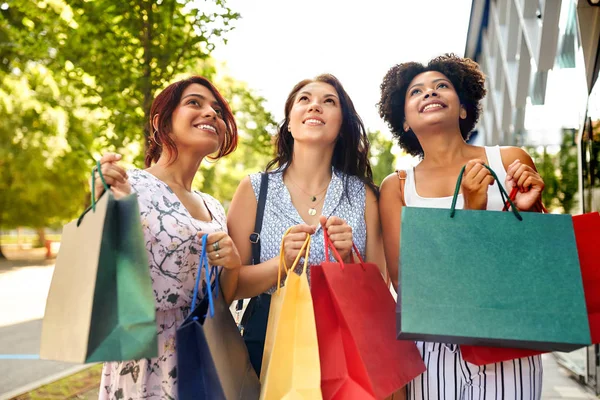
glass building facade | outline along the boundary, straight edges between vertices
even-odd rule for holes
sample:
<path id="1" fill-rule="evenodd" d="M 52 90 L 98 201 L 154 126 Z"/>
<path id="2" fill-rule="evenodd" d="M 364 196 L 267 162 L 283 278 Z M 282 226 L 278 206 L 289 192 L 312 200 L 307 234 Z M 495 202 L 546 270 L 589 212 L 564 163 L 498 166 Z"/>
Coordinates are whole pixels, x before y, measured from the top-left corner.
<path id="1" fill-rule="evenodd" d="M 544 202 L 554 212 L 577 214 L 600 210 L 600 85 L 598 81 L 600 32 L 600 7 L 587 0 L 473 0 L 465 56 L 477 61 L 486 75 L 487 95 L 483 104 L 483 111 L 473 143 L 483 145 L 513 145 L 526 147 L 536 163 L 546 182 Z M 600 346 L 595 345 L 569 353 L 555 353 L 559 362 L 600 394 Z"/>

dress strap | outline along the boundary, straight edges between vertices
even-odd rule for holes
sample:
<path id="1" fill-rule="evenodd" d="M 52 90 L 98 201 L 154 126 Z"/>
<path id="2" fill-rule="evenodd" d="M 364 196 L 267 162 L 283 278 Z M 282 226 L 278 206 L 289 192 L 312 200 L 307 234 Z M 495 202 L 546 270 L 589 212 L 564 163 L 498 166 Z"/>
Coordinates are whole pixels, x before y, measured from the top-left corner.
<path id="1" fill-rule="evenodd" d="M 396 170 L 396 173 L 399 180 L 399 185 L 400 193 L 401 205 L 406 206 L 405 200 L 404 197 L 404 192 L 407 175 L 407 172 L 404 170 Z"/>

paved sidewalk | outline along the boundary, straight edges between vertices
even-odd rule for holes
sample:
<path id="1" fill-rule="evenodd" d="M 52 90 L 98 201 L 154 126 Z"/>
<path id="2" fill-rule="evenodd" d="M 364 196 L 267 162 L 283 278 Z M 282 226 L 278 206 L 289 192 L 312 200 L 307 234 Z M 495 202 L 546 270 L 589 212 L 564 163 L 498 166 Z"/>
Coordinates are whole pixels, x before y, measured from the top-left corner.
<path id="1" fill-rule="evenodd" d="M 582 385 L 564 368 L 559 365 L 554 354 L 544 354 L 542 357 L 544 370 L 542 400 L 570 400 L 593 399 L 597 398 L 590 389 Z"/>

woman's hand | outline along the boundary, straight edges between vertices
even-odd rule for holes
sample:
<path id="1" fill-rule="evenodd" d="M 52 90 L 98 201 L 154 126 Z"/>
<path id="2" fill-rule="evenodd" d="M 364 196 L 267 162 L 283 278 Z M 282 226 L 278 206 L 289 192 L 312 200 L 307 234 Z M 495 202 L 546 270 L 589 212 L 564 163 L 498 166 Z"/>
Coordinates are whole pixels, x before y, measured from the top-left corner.
<path id="1" fill-rule="evenodd" d="M 300 224 L 292 227 L 290 231 L 283 239 L 283 247 L 285 263 L 285 268 L 287 269 L 291 268 L 298 255 L 305 241 L 307 236 L 315 233 L 316 227 L 305 224 Z M 305 256 L 305 250 L 303 250 L 300 257 Z"/>
<path id="2" fill-rule="evenodd" d="M 239 254 L 237 248 L 228 234 L 224 232 L 215 232 L 208 235 L 206 243 L 206 250 L 210 265 L 221 266 L 226 269 L 231 270 L 237 269 L 241 267 L 241 259 Z M 200 240 L 204 234 L 202 231 L 197 234 Z"/>
<path id="3" fill-rule="evenodd" d="M 461 188 L 464 200 L 464 209 L 477 210 L 485 210 L 487 207 L 487 195 L 488 187 L 494 183 L 494 179 L 490 171 L 485 166 L 485 162 L 480 159 L 474 159 L 467 162 L 461 184 Z"/>
<path id="4" fill-rule="evenodd" d="M 521 162 L 519 159 L 515 159 L 509 166 L 506 177 L 505 186 L 509 194 L 515 186 L 519 189 L 513 202 L 520 210 L 527 211 L 532 209 L 541 199 L 542 192 L 545 186 L 543 180 L 537 171 L 532 167 Z"/>
<path id="5" fill-rule="evenodd" d="M 342 261 L 347 262 L 351 261 L 351 258 L 353 246 L 352 228 L 346 223 L 346 221 L 338 217 L 334 216 L 329 217 L 321 216 L 320 221 L 322 228 L 327 230 L 328 235 L 331 242 L 342 258 Z"/>
<path id="6" fill-rule="evenodd" d="M 128 177 L 126 171 L 116 163 L 122 158 L 121 155 L 113 153 L 105 153 L 100 160 L 101 171 L 104 177 L 105 181 L 110 187 L 115 198 L 118 199 L 130 194 L 132 190 L 131 186 L 128 181 Z M 104 186 L 98 174 L 96 172 L 94 186 L 95 184 L 95 201 L 104 193 Z"/>

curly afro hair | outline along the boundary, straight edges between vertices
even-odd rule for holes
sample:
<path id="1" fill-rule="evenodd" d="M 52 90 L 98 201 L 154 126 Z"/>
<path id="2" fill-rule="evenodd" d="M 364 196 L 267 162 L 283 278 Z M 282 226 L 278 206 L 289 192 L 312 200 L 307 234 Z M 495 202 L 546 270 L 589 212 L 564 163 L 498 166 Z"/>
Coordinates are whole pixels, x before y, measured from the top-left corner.
<path id="1" fill-rule="evenodd" d="M 485 78 L 477 63 L 470 59 L 459 57 L 454 54 L 446 54 L 430 60 L 426 66 L 420 63 L 409 62 L 396 65 L 387 72 L 381 85 L 381 97 L 378 106 L 380 116 L 388 123 L 392 133 L 402 148 L 411 155 L 423 157 L 424 152 L 416 136 L 412 130 L 404 133 L 403 126 L 405 119 L 405 100 L 406 92 L 411 81 L 419 74 L 429 71 L 436 71 L 445 75 L 452 83 L 457 93 L 461 103 L 466 108 L 467 118 L 459 122 L 461 133 L 464 139 L 468 139 L 470 134 L 479 118 L 481 111 L 480 100 L 486 95 L 485 84 Z"/>

